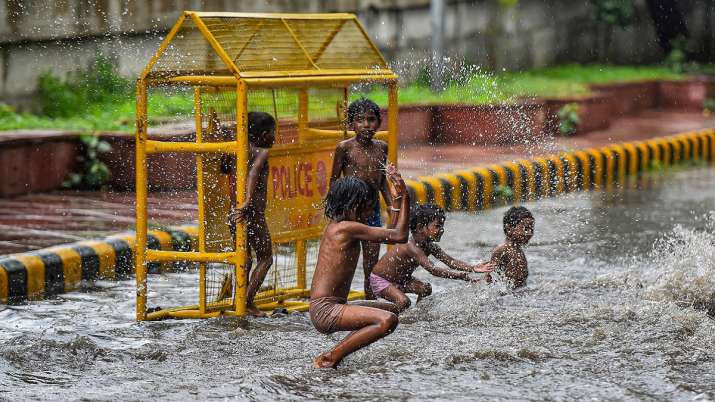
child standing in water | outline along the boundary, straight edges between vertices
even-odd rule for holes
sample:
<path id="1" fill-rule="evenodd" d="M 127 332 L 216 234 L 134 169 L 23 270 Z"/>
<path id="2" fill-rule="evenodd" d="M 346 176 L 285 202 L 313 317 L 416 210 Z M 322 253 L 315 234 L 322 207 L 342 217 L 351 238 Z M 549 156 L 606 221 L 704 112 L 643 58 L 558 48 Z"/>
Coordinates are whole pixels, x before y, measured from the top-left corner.
<path id="1" fill-rule="evenodd" d="M 394 167 L 388 166 L 386 173 L 396 192 L 394 199 L 400 201 L 400 212 L 394 229 L 374 227 L 365 224 L 374 213 L 374 206 L 377 195 L 374 188 L 356 176 L 349 176 L 337 179 L 332 185 L 325 200 L 325 214 L 329 221 L 321 239 L 317 263 L 311 287 L 310 316 L 312 323 L 319 332 L 328 334 L 338 331 L 352 331 L 331 350 L 316 357 L 313 364 L 318 368 L 335 368 L 345 356 L 370 344 L 392 332 L 399 323 L 396 314 L 385 309 L 395 309 L 391 303 L 367 302 L 362 305 L 347 304 L 347 297 L 357 264 L 361 241 L 388 243 L 405 243 L 408 239 L 409 215 L 409 199 L 404 182 Z"/>
<path id="2" fill-rule="evenodd" d="M 506 238 L 504 242 L 494 249 L 490 261 L 496 265 L 495 272 L 503 276 L 508 282 L 510 287 L 517 289 L 525 286 L 528 275 L 528 267 L 527 260 L 521 246 L 526 245 L 533 235 L 535 221 L 533 216 L 529 210 L 524 207 L 512 207 L 504 213 L 503 222 L 503 228 Z M 487 281 L 491 282 L 491 275 L 487 274 Z"/>
<path id="3" fill-rule="evenodd" d="M 430 295 L 432 291 L 430 284 L 416 279 L 411 275 L 418 266 L 422 266 L 431 274 L 439 277 L 469 281 L 477 281 L 469 276 L 470 273 L 483 273 L 490 272 L 494 267 L 493 263 L 488 262 L 472 265 L 453 258 L 445 253 L 436 243 L 440 241 L 444 231 L 445 214 L 443 210 L 434 204 L 416 206 L 411 214 L 410 223 L 411 238 L 406 244 L 395 246 L 382 257 L 375 266 L 369 278 L 373 293 L 396 304 L 401 312 L 408 308 L 411 302 L 405 293 L 413 293 L 418 295 L 418 303 L 422 298 Z M 434 256 L 453 270 L 436 267 L 428 258 L 429 254 Z"/>
<path id="4" fill-rule="evenodd" d="M 246 223 L 247 233 L 247 254 L 246 271 L 250 276 L 247 289 L 246 302 L 247 314 L 258 317 L 266 315 L 256 307 L 253 300 L 273 262 L 272 249 L 272 243 L 265 216 L 268 170 L 268 149 L 272 147 L 275 140 L 275 120 L 270 114 L 262 112 L 248 112 L 248 119 L 249 161 L 248 166 L 249 170 L 246 183 L 246 197 L 244 203 L 233 210 L 228 219 L 234 228 L 237 221 Z M 257 263 L 255 270 L 251 273 L 251 249 L 255 252 Z M 230 173 L 231 167 L 226 168 Z"/>
<path id="5" fill-rule="evenodd" d="M 380 111 L 379 106 L 369 99 L 362 98 L 351 103 L 347 110 L 347 122 L 351 130 L 355 132 L 355 137 L 340 142 L 335 150 L 331 176 L 331 186 L 340 176 L 355 176 L 363 180 L 377 193 L 381 193 L 387 206 L 392 205 L 392 201 L 385 177 L 382 173 L 387 159 L 387 144 L 383 141 L 372 139 L 381 123 Z M 362 241 L 364 285 L 366 299 L 374 299 L 369 284 L 369 276 L 379 256 L 380 244 L 368 241 Z M 382 227 L 379 199 L 377 197 L 372 208 L 373 213 L 367 221 L 368 225 L 374 227 Z M 392 212 L 397 212 L 393 205 Z"/>

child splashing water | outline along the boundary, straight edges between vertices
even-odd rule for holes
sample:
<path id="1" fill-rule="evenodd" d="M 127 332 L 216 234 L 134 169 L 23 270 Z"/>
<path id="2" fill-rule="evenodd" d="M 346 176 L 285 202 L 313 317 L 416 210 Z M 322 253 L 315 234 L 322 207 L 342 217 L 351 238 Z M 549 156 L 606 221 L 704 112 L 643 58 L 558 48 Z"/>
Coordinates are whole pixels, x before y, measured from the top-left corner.
<path id="1" fill-rule="evenodd" d="M 351 130 L 355 132 L 355 137 L 340 142 L 336 148 L 334 156 L 331 178 L 331 186 L 340 176 L 355 176 L 363 180 L 377 193 L 381 193 L 387 206 L 392 205 L 392 201 L 383 172 L 387 157 L 387 144 L 383 141 L 372 139 L 381 123 L 379 106 L 369 99 L 362 98 L 351 103 L 347 111 L 347 122 Z M 362 245 L 363 255 L 364 287 L 366 299 L 374 299 L 369 284 L 369 276 L 379 257 L 380 244 L 363 240 Z M 366 222 L 370 227 L 382 227 L 379 200 L 376 196 L 372 209 L 373 213 Z M 391 212 L 398 212 L 394 205 Z M 394 219 L 391 218 L 390 227 Z"/>
<path id="2" fill-rule="evenodd" d="M 246 182 L 246 197 L 244 203 L 233 210 L 229 217 L 229 221 L 234 229 L 237 221 L 246 223 L 247 233 L 247 252 L 246 271 L 250 276 L 246 297 L 246 310 L 248 314 L 258 317 L 266 316 L 255 304 L 253 300 L 273 262 L 271 238 L 265 216 L 268 170 L 268 149 L 272 147 L 275 140 L 275 120 L 270 114 L 262 112 L 248 112 L 249 161 L 248 166 L 249 171 Z M 255 270 L 251 273 L 251 250 L 255 251 L 257 262 Z"/>
<path id="3" fill-rule="evenodd" d="M 411 238 L 406 244 L 396 246 L 387 252 L 376 264 L 370 276 L 370 284 L 375 295 L 395 303 L 401 312 L 408 308 L 411 302 L 405 293 L 413 293 L 418 295 L 418 303 L 422 298 L 430 295 L 432 291 L 430 284 L 416 279 L 411 276 L 418 266 L 423 266 L 431 275 L 451 279 L 458 279 L 466 281 L 478 281 L 469 276 L 470 273 L 484 273 L 491 272 L 495 265 L 489 262 L 472 265 L 453 258 L 444 252 L 436 243 L 440 241 L 444 232 L 445 212 L 436 205 L 429 204 L 416 206 L 411 214 L 410 224 Z M 452 270 L 436 267 L 428 258 L 431 254 L 448 266 Z"/>
<path id="4" fill-rule="evenodd" d="M 502 275 L 512 289 L 517 289 L 526 286 L 526 282 L 528 275 L 528 263 L 522 247 L 527 244 L 533 235 L 535 221 L 533 215 L 527 208 L 519 206 L 520 207 L 511 207 L 505 214 L 503 218 L 503 229 L 506 237 L 504 242 L 494 249 L 490 261 L 496 265 L 495 273 Z M 487 282 L 491 282 L 491 275 L 487 274 Z"/>
<path id="5" fill-rule="evenodd" d="M 318 331 L 326 334 L 338 331 L 352 331 L 349 335 L 341 341 L 331 350 L 316 357 L 313 364 L 318 368 L 335 368 L 344 357 L 368 345 L 389 334 L 396 328 L 398 321 L 396 314 L 387 310 L 394 310 L 394 305 L 390 303 L 366 302 L 362 305 L 347 304 L 347 298 L 355 271 L 360 251 L 360 242 L 391 243 L 403 243 L 408 240 L 409 218 L 409 199 L 404 182 L 395 168 L 390 165 L 385 170 L 386 178 L 394 185 L 394 200 L 400 200 L 400 212 L 394 229 L 375 227 L 365 224 L 373 214 L 377 195 L 374 188 L 356 176 L 347 176 L 334 181 L 325 200 L 325 214 L 329 221 L 321 239 L 317 263 L 311 287 L 310 312 L 311 321 Z"/>

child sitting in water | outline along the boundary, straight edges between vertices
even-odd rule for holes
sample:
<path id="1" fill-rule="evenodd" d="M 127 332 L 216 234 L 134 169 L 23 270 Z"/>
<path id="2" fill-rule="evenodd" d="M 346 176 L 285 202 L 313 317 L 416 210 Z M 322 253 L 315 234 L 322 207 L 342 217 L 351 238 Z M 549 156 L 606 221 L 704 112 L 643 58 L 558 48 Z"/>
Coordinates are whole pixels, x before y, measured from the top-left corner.
<path id="1" fill-rule="evenodd" d="M 524 207 L 512 207 L 504 213 L 503 222 L 503 229 L 506 236 L 505 241 L 494 250 L 491 257 L 491 262 L 496 265 L 495 272 L 503 276 L 514 290 L 525 286 L 528 275 L 528 264 L 524 253 L 521 247 L 527 244 L 533 235 L 535 221 L 533 216 L 529 210 Z M 487 274 L 486 281 L 491 282 L 491 275 Z"/>
<path id="2" fill-rule="evenodd" d="M 385 177 L 382 173 L 387 159 L 387 144 L 383 141 L 372 139 L 381 123 L 380 109 L 378 105 L 369 99 L 362 98 L 351 103 L 347 110 L 347 122 L 351 130 L 355 131 L 355 137 L 342 141 L 337 145 L 334 155 L 331 177 L 331 184 L 341 176 L 356 176 L 364 180 L 377 193 L 381 193 L 387 206 L 393 205 Z M 380 244 L 362 241 L 364 280 L 366 299 L 374 299 L 369 286 L 369 275 L 379 256 Z M 382 227 L 379 199 L 376 198 L 373 208 L 373 213 L 367 221 L 368 226 Z"/>
<path id="3" fill-rule="evenodd" d="M 400 312 L 408 308 L 411 303 L 405 293 L 413 293 L 418 295 L 418 303 L 422 298 L 430 295 L 432 291 L 430 284 L 418 280 L 412 277 L 413 272 L 418 266 L 422 266 L 431 274 L 439 277 L 469 281 L 477 281 L 470 277 L 468 273 L 483 272 L 490 272 L 495 266 L 489 262 L 473 265 L 457 260 L 447 254 L 435 243 L 439 242 L 444 232 L 445 215 L 443 210 L 435 205 L 428 204 L 415 207 L 410 219 L 410 229 L 412 236 L 406 244 L 395 246 L 382 257 L 375 266 L 369 278 L 373 293 L 396 304 Z M 453 270 L 437 267 L 428 259 L 428 255 L 433 255 Z"/>
<path id="4" fill-rule="evenodd" d="M 309 312 L 312 323 L 319 332 L 328 334 L 338 331 L 352 331 L 331 350 L 314 358 L 314 366 L 318 368 L 335 368 L 345 356 L 370 344 L 392 332 L 398 324 L 396 310 L 392 303 L 366 302 L 362 305 L 347 304 L 347 298 L 358 261 L 361 241 L 388 243 L 405 243 L 408 239 L 409 217 L 409 199 L 404 182 L 393 166 L 388 166 L 385 173 L 395 190 L 394 200 L 400 200 L 400 212 L 394 229 L 375 227 L 365 224 L 373 214 L 377 195 L 374 188 L 356 176 L 349 176 L 337 179 L 331 186 L 325 200 L 325 215 L 329 220 L 321 239 L 317 263 L 312 283 Z"/>
<path id="5" fill-rule="evenodd" d="M 253 300 L 273 262 L 271 238 L 265 217 L 267 183 L 268 173 L 268 149 L 272 147 L 275 140 L 275 120 L 270 114 L 262 112 L 248 112 L 249 167 L 246 183 L 246 197 L 244 203 L 233 210 L 228 218 L 233 228 L 237 221 L 245 221 L 247 232 L 247 254 L 246 271 L 250 276 L 246 297 L 246 309 L 248 314 L 258 317 L 266 315 L 256 307 Z M 257 261 L 255 269 L 251 274 L 251 249 L 255 252 Z M 232 170 L 230 166 L 224 166 L 224 170 L 228 172 Z"/>

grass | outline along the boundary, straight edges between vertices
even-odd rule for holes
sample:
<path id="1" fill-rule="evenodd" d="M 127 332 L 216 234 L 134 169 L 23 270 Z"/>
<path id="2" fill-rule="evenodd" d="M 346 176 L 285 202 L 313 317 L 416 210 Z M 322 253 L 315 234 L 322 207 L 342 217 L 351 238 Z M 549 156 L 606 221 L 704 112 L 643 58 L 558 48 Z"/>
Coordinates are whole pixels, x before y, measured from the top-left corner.
<path id="1" fill-rule="evenodd" d="M 436 93 L 424 84 L 414 83 L 400 88 L 399 101 L 401 105 L 419 104 L 456 103 L 481 104 L 513 101 L 519 98 L 583 96 L 591 93 L 587 85 L 614 82 L 623 82 L 653 79 L 685 79 L 686 75 L 673 73 L 665 67 L 650 66 L 565 65 L 522 72 L 505 72 L 493 74 L 475 73 L 460 82 L 452 82 L 440 93 Z M 26 113 L 16 113 L 10 107 L 0 104 L 0 130 L 33 129 L 51 129 L 74 130 L 83 132 L 106 131 L 133 131 L 135 123 L 135 98 L 127 95 L 124 99 L 111 99 L 101 102 L 88 104 L 80 111 L 65 117 L 51 117 Z M 148 108 L 150 120 L 186 120 L 191 118 L 193 104 L 190 96 L 183 94 L 154 93 L 149 98 Z M 382 87 L 369 87 L 352 93 L 352 99 L 362 96 L 369 97 L 381 105 L 387 105 L 387 92 Z M 314 116 L 320 114 L 335 115 L 335 103 L 328 102 L 310 104 Z M 270 102 L 258 98 L 254 103 L 257 108 L 272 112 L 272 97 Z M 297 111 L 289 105 L 281 117 L 293 116 Z"/>
<path id="2" fill-rule="evenodd" d="M 634 67 L 629 66 L 583 65 L 566 65 L 556 67 L 518 72 L 506 72 L 495 74 L 474 74 L 466 82 L 449 84 L 442 93 L 437 94 L 425 85 L 412 84 L 400 89 L 399 100 L 401 105 L 416 104 L 459 103 L 479 104 L 514 101 L 518 98 L 541 97 L 563 97 L 584 96 L 590 94 L 589 84 L 599 84 L 613 82 L 629 82 L 656 79 L 685 79 L 686 75 L 673 73 L 665 67 L 655 66 Z M 383 105 L 387 103 L 387 92 L 380 87 L 354 95 L 368 97 Z"/>

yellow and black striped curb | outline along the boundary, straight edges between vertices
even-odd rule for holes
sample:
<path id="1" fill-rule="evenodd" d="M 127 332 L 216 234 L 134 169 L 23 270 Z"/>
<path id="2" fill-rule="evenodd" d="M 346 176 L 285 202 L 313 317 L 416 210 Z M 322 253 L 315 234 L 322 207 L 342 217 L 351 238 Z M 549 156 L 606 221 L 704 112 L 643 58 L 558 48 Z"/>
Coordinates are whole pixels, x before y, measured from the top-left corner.
<path id="1" fill-rule="evenodd" d="M 608 190 L 625 186 L 627 182 L 652 169 L 655 165 L 665 167 L 695 161 L 713 163 L 715 152 L 715 130 L 708 129 L 696 132 L 692 132 L 638 142 L 612 144 L 598 148 L 591 148 L 531 159 L 526 159 L 423 177 L 406 181 L 413 203 L 434 203 L 448 210 L 478 211 L 509 202 L 520 202 L 555 196 L 561 193 L 599 189 Z"/>
<path id="2" fill-rule="evenodd" d="M 554 196 L 566 192 L 616 188 L 652 168 L 655 162 L 665 167 L 698 160 L 712 164 L 715 158 L 715 130 L 709 129 L 639 142 L 613 144 L 599 148 L 592 148 L 526 160 L 521 160 L 407 180 L 408 189 L 413 201 L 419 203 L 435 203 L 446 209 L 476 211 L 511 201 L 518 202 Z M 0 258 L 0 303 L 39 299 L 76 289 L 82 280 L 123 278 L 134 272 L 135 234 L 127 233 L 109 237 L 99 241 L 86 241 Z M 187 226 L 169 230 L 154 230 L 149 232 L 148 245 L 150 249 L 170 251 L 192 251 L 197 234 L 197 226 Z M 149 263 L 149 272 L 166 272 L 183 268 L 179 263 L 155 263 Z"/>
<path id="3" fill-rule="evenodd" d="M 74 290 L 81 284 L 82 280 L 126 278 L 134 272 L 134 258 L 135 234 L 127 233 L 113 236 L 97 241 L 85 241 L 43 249 L 33 252 L 13 255 L 0 259 L 0 303 L 16 302 L 29 299 L 34 300 Z M 191 251 L 197 235 L 195 226 L 187 226 L 169 230 L 151 230 L 148 235 L 148 248 L 169 251 Z M 166 272 L 182 268 L 171 263 L 148 263 L 149 272 Z"/>

